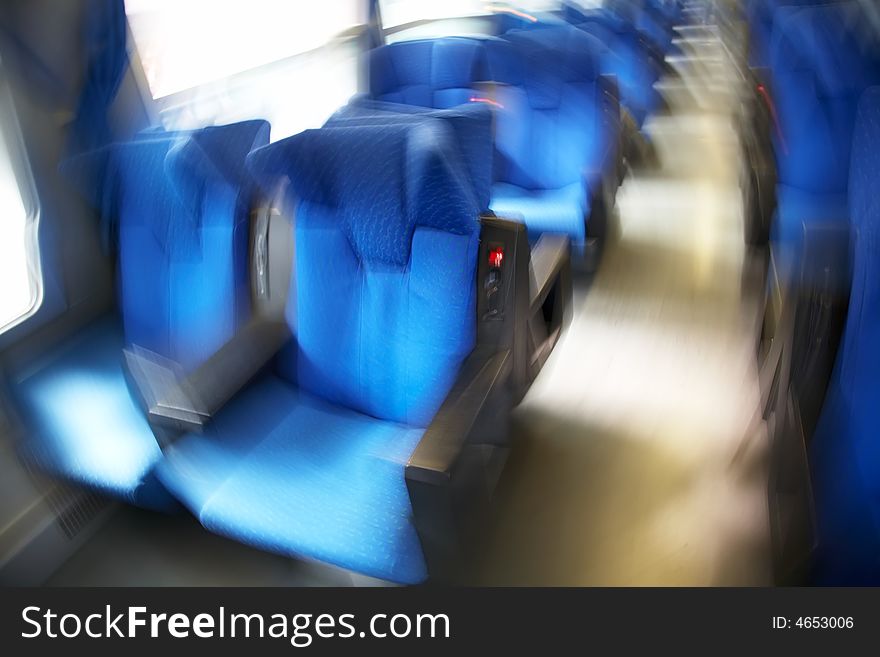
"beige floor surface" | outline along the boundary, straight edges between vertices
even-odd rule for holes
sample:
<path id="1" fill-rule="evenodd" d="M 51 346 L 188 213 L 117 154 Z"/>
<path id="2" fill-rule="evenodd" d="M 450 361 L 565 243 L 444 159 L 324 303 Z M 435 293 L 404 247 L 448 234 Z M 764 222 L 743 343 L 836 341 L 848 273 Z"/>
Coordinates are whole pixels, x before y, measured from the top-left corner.
<path id="1" fill-rule="evenodd" d="M 754 352 L 755 290 L 743 286 L 747 256 L 743 245 L 738 152 L 729 99 L 714 103 L 673 102 L 671 113 L 654 119 L 649 126 L 661 160 L 660 171 L 633 174 L 618 192 L 619 230 L 586 294 L 575 293 L 574 321 L 516 414 L 516 446 L 500 490 L 489 539 L 470 580 L 482 584 L 566 585 L 759 585 L 771 583 L 765 461 L 761 439 L 745 459 L 733 459 L 757 405 L 758 391 Z M 678 85 L 703 91 L 720 77 L 717 71 L 686 70 Z"/>

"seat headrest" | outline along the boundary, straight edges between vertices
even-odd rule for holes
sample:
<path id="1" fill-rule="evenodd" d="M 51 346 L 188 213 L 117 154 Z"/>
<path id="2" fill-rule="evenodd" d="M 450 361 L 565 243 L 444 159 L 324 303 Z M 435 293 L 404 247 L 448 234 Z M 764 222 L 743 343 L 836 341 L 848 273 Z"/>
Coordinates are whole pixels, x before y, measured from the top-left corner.
<path id="1" fill-rule="evenodd" d="M 778 10 L 777 27 L 773 42 L 774 66 L 813 71 L 818 85 L 817 94 L 826 97 L 837 97 L 861 92 L 866 86 L 880 82 L 880 52 L 876 43 L 859 29 L 859 24 L 866 19 L 863 10 L 858 5 L 850 3 L 799 7 L 783 7 Z"/>
<path id="2" fill-rule="evenodd" d="M 599 59 L 600 53 L 596 52 L 594 41 L 584 31 L 565 25 L 536 30 L 513 32 L 503 38 L 511 44 L 511 49 L 497 49 L 492 61 L 498 63 L 500 57 L 508 60 L 499 71 L 499 75 L 508 77 L 496 80 L 506 84 L 525 87 L 530 105 L 536 109 L 546 109 L 558 106 L 565 86 L 569 84 L 588 83 L 594 82 L 600 73 Z"/>
<path id="3" fill-rule="evenodd" d="M 165 171 L 174 184 L 182 204 L 194 213 L 198 212 L 207 185 L 213 182 L 224 182 L 245 194 L 250 190 L 251 178 L 246 166 L 247 155 L 254 149 L 269 144 L 269 123 L 262 120 L 254 120 L 223 126 L 212 126 L 185 133 L 169 133 L 167 137 L 173 141 L 167 153 L 165 163 Z"/>
<path id="4" fill-rule="evenodd" d="M 371 51 L 369 57 L 370 91 L 375 96 L 380 96 L 397 90 L 401 85 L 422 85 L 437 90 L 471 86 L 474 82 L 486 79 L 487 74 L 484 51 L 480 40 L 463 37 L 449 37 L 443 38 L 406 41 L 382 46 Z"/>
<path id="5" fill-rule="evenodd" d="M 246 166 L 246 158 L 250 151 L 269 143 L 270 125 L 266 120 L 251 120 L 227 125 L 206 127 L 188 132 L 166 133 L 170 137 L 182 138 L 190 145 L 183 151 L 175 151 L 178 157 L 183 156 L 193 166 L 193 170 L 200 169 L 206 175 L 219 175 L 232 185 L 248 184 L 251 179 Z M 178 167 L 171 167 L 175 170 L 184 171 Z"/>
<path id="6" fill-rule="evenodd" d="M 409 261 L 413 233 L 417 225 L 458 234 L 470 234 L 477 230 L 479 208 L 475 200 L 449 125 L 435 119 L 414 123 L 329 127 L 307 131 L 256 150 L 248 158 L 249 168 L 266 189 L 274 188 L 280 176 L 290 179 L 290 188 L 301 201 L 325 206 L 333 211 L 354 252 L 364 265 L 405 267 Z"/>
<path id="7" fill-rule="evenodd" d="M 488 209 L 491 192 L 493 149 L 492 122 L 492 110 L 484 103 L 475 102 L 448 109 L 437 110 L 414 106 L 358 98 L 341 108 L 324 124 L 328 127 L 343 127 L 347 125 L 368 125 L 372 123 L 385 124 L 403 121 L 414 122 L 437 119 L 447 122 L 453 130 L 461 156 L 473 182 L 473 192 L 478 206 L 483 210 Z"/>
<path id="8" fill-rule="evenodd" d="M 131 141 L 115 143 L 70 159 L 61 164 L 60 170 L 101 214 L 106 249 L 116 248 L 116 225 L 119 220 L 121 194 L 168 192 L 168 199 L 175 207 L 152 207 L 147 200 L 139 211 L 152 228 L 158 241 L 168 253 L 191 253 L 198 245 L 202 200 L 210 184 L 228 185 L 238 193 L 250 191 L 251 183 L 245 164 L 247 154 L 254 148 L 268 143 L 269 123 L 259 120 L 185 131 L 147 130 L 135 136 Z"/>

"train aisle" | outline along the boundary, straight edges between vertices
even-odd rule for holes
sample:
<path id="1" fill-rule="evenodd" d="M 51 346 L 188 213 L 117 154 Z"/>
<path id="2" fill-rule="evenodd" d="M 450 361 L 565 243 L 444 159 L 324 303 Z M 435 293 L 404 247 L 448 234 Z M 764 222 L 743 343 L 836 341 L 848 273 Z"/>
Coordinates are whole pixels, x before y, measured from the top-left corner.
<path id="1" fill-rule="evenodd" d="M 588 290 L 576 290 L 572 326 L 517 412 L 517 443 L 498 496 L 497 520 L 472 570 L 474 583 L 539 585 L 771 585 L 764 440 L 754 440 L 745 455 L 737 452 L 757 405 L 758 389 L 754 352 L 754 325 L 757 291 L 748 287 L 739 184 L 739 153 L 731 115 L 736 85 L 730 61 L 715 32 L 692 31 L 685 44 L 686 57 L 674 58 L 682 76 L 662 81 L 672 110 L 649 125 L 661 163 L 658 171 L 632 174 L 618 194 L 620 228 Z"/>

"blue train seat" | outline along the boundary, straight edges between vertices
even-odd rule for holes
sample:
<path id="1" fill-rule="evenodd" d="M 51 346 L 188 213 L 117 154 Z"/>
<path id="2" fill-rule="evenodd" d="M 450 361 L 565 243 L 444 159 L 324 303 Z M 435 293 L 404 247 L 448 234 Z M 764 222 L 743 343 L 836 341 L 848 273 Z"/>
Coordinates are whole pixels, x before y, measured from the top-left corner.
<path id="1" fill-rule="evenodd" d="M 79 331 L 62 344 L 51 350 L 30 368 L 10 375 L 11 395 L 23 426 L 19 449 L 22 458 L 42 471 L 70 482 L 138 506 L 159 510 L 173 509 L 177 504 L 153 475 L 154 466 L 161 458 L 161 450 L 145 416 L 128 389 L 122 365 L 123 334 L 117 318 L 104 318 Z"/>
<path id="2" fill-rule="evenodd" d="M 129 387 L 123 368 L 123 347 L 136 345 L 178 362 L 185 372 L 195 368 L 231 337 L 247 314 L 247 207 L 249 203 L 245 158 L 253 147 L 268 143 L 268 123 L 249 122 L 182 133 L 149 133 L 71 161 L 65 167 L 71 178 L 99 208 L 110 229 L 118 265 L 118 291 L 121 320 L 108 316 L 77 332 L 25 371 L 15 373 L 11 385 L 24 426 L 23 455 L 52 474 L 144 507 L 167 508 L 175 503 L 152 474 L 161 453 L 158 442 Z"/>
<path id="3" fill-rule="evenodd" d="M 437 414 L 476 343 L 476 275 L 480 235 L 479 210 L 448 124 L 437 119 L 389 124 L 338 125 L 308 131 L 255 151 L 249 159 L 253 172 L 271 188 L 280 176 L 289 177 L 295 197 L 296 262 L 286 315 L 295 337 L 277 356 L 274 369 L 261 375 L 215 415 L 202 434 L 189 434 L 169 447 L 157 474 L 209 530 L 275 553 L 316 560 L 394 582 L 418 583 L 428 576 L 423 540 L 417 530 L 407 474 L 417 451 L 433 430 Z M 463 437 L 446 435 L 444 449 L 448 451 Z"/>
<path id="4" fill-rule="evenodd" d="M 853 147 L 849 194 L 852 223 L 853 264 L 854 270 L 848 315 L 834 371 L 817 429 L 811 445 L 811 456 L 819 540 L 816 578 L 819 583 L 842 585 L 880 583 L 880 413 L 876 398 L 880 383 L 880 353 L 877 336 L 880 331 L 880 290 L 877 264 L 880 260 L 880 204 L 876 191 L 880 180 L 880 86 L 866 91 L 859 107 Z"/>
<path id="5" fill-rule="evenodd" d="M 440 109 L 447 108 L 470 102 L 475 93 L 473 86 L 475 82 L 487 80 L 485 52 L 479 41 L 467 38 L 450 37 L 446 38 L 409 41 L 387 45 L 370 51 L 368 64 L 370 96 L 375 100 Z"/>
<path id="6" fill-rule="evenodd" d="M 779 127 L 773 134 L 773 146 L 776 156 L 779 204 L 773 226 L 773 237 L 782 269 L 791 269 L 787 263 L 797 258 L 808 225 L 821 221 L 827 224 L 840 223 L 840 230 L 845 231 L 848 214 L 847 195 L 851 146 L 857 102 L 865 88 L 880 83 L 880 55 L 876 44 L 857 30 L 861 10 L 857 3 L 837 3 L 819 6 L 782 8 L 777 13 L 772 46 L 773 95 Z"/>
<path id="7" fill-rule="evenodd" d="M 680 51 L 674 42 L 675 33 L 673 29 L 678 18 L 677 14 L 671 10 L 666 10 L 664 6 L 656 0 L 645 0 L 637 12 L 635 23 L 636 29 L 646 36 L 659 51 L 664 54 L 670 54 Z"/>
<path id="8" fill-rule="evenodd" d="M 443 120 L 449 124 L 461 157 L 470 178 L 477 204 L 481 211 L 486 211 L 489 207 L 492 182 L 492 110 L 486 105 L 478 102 L 459 105 L 453 108 L 437 110 L 423 107 L 371 100 L 367 97 L 355 97 L 350 103 L 336 111 L 325 123 L 325 127 L 338 127 L 362 125 L 396 123 L 403 121 L 416 122 Z"/>
<path id="9" fill-rule="evenodd" d="M 656 111 L 661 104 L 661 96 L 654 86 L 660 78 L 663 71 L 662 62 L 657 59 L 633 25 L 625 21 L 611 12 L 600 10 L 572 13 L 570 19 L 581 29 L 595 37 L 607 46 L 608 54 L 605 59 L 606 72 L 616 76 L 620 92 L 621 103 L 629 112 L 640 129 L 649 115 Z"/>
<path id="10" fill-rule="evenodd" d="M 629 25 L 641 35 L 656 57 L 662 58 L 666 55 L 678 51 L 677 47 L 673 43 L 675 19 L 675 14 L 661 9 L 657 0 L 607 0 L 599 11 L 612 15 Z"/>
<path id="11" fill-rule="evenodd" d="M 592 39 L 585 33 L 568 25 L 542 29 L 509 32 L 501 41 L 487 41 L 492 78 L 500 84 L 495 93 L 500 107 L 496 113 L 496 159 L 491 208 L 500 216 L 517 218 L 525 223 L 532 235 L 547 232 L 568 234 L 575 245 L 584 248 L 588 241 L 588 225 L 592 206 L 597 209 L 606 198 L 609 176 L 616 179 L 619 138 L 619 107 L 615 108 L 601 79 L 599 64 L 593 57 Z"/>
<path id="12" fill-rule="evenodd" d="M 747 0 L 744 4 L 744 14 L 749 27 L 749 66 L 756 69 L 763 69 L 771 66 L 772 39 L 778 10 L 788 7 L 797 7 L 827 4 L 835 0 Z"/>
<path id="13" fill-rule="evenodd" d="M 523 221 L 533 235 L 549 232 L 568 234 L 580 249 L 589 241 L 586 226 L 592 198 L 597 209 L 612 203 L 619 176 L 620 111 L 617 96 L 601 75 L 600 61 L 603 50 L 591 36 L 560 22 L 537 29 L 513 30 L 503 38 L 482 40 L 459 38 L 402 42 L 378 48 L 370 56 L 370 100 L 390 101 L 425 107 L 444 108 L 457 101 L 489 100 L 496 109 L 494 180 L 490 208 L 499 215 Z M 446 51 L 458 54 L 443 66 L 443 76 L 436 73 L 435 57 Z M 487 79 L 501 85 L 489 93 L 480 87 Z M 503 100 L 482 98 L 485 93 L 504 95 Z"/>
<path id="14" fill-rule="evenodd" d="M 839 191 L 824 193 L 782 182 L 777 191 L 778 157 L 789 159 L 781 133 L 781 118 L 778 114 L 775 97 L 777 91 L 773 64 L 781 65 L 779 94 L 785 100 L 788 93 L 788 106 L 796 106 L 798 101 L 791 101 L 792 71 L 792 58 L 799 57 L 797 49 L 809 47 L 802 35 L 795 37 L 793 46 L 785 35 L 792 15 L 804 7 L 845 2 L 850 0 L 746 0 L 742 11 L 749 28 L 748 49 L 751 82 L 755 91 L 747 100 L 742 133 L 749 170 L 749 182 L 744 188 L 747 217 L 744 234 L 748 244 L 765 245 L 768 241 L 778 205 L 784 206 L 783 216 L 791 216 L 788 212 L 810 213 L 812 209 L 823 212 L 831 206 L 833 215 L 842 216 L 845 212 L 845 194 Z M 794 64 L 795 69 L 802 65 L 805 70 L 800 72 L 800 82 L 795 82 L 802 94 L 810 94 L 809 68 L 813 65 L 805 58 L 801 64 Z M 809 113 L 794 118 L 802 123 L 816 118 Z M 773 53 L 780 43 L 787 54 Z M 803 223 L 811 222 L 813 217 L 807 217 Z"/>
<path id="15" fill-rule="evenodd" d="M 121 307 L 127 344 L 146 348 L 181 365 L 185 372 L 194 369 L 224 344 L 247 319 L 250 309 L 247 261 L 249 214 L 254 191 L 244 165 L 247 154 L 254 148 L 268 143 L 269 125 L 262 121 L 251 121 L 229 126 L 204 128 L 190 134 L 136 140 L 117 151 L 111 173 L 122 181 L 115 196 L 119 221 L 119 276 Z M 155 171 L 173 184 L 146 185 L 143 181 L 144 171 Z"/>

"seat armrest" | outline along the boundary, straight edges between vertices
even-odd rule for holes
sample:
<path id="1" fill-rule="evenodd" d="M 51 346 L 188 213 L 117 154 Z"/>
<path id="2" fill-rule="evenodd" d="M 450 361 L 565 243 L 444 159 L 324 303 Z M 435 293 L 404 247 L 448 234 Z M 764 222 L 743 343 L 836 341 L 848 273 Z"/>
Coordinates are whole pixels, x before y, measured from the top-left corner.
<path id="1" fill-rule="evenodd" d="M 240 390 L 251 380 L 290 338 L 290 331 L 285 321 L 274 318 L 257 317 L 253 319 L 211 357 L 186 377 L 175 362 L 136 346 L 124 350 L 125 369 L 130 386 L 146 412 L 151 423 L 159 428 L 178 432 L 198 431 Z"/>
<path id="2" fill-rule="evenodd" d="M 529 369 L 529 382 L 533 381 L 543 367 L 572 317 L 572 286 L 570 244 L 568 236 L 544 234 L 532 250 L 530 268 L 529 342 L 530 346 Z"/>
<path id="3" fill-rule="evenodd" d="M 600 196 L 604 198 L 604 192 L 612 179 L 616 179 L 617 175 L 616 151 L 611 142 L 613 140 L 606 140 L 608 141 L 599 161 L 596 166 L 584 169 L 582 175 L 586 188 L 589 192 L 592 199 L 596 199 Z"/>
<path id="4" fill-rule="evenodd" d="M 479 347 L 471 353 L 462 366 L 455 384 L 443 403 L 408 461 L 406 468 L 407 481 L 416 480 L 433 484 L 442 484 L 448 482 L 464 445 L 475 437 L 471 435 L 478 422 L 479 416 L 491 406 L 497 393 L 507 386 L 511 370 L 511 355 L 509 350 L 494 351 L 489 347 Z"/>
<path id="5" fill-rule="evenodd" d="M 405 466 L 405 479 L 412 507 L 413 521 L 418 534 L 431 578 L 435 580 L 445 580 L 461 557 L 475 523 L 487 506 L 490 493 L 500 475 L 507 452 L 507 432 L 511 403 L 510 384 L 512 361 L 510 350 L 494 351 L 489 346 L 477 348 L 465 362 L 456 383 Z"/>
<path id="6" fill-rule="evenodd" d="M 567 236 L 547 233 L 541 236 L 531 252 L 531 267 L 532 279 L 530 287 L 530 306 L 532 314 L 546 301 L 553 286 L 565 272 L 566 268 L 570 266 L 570 240 Z"/>

